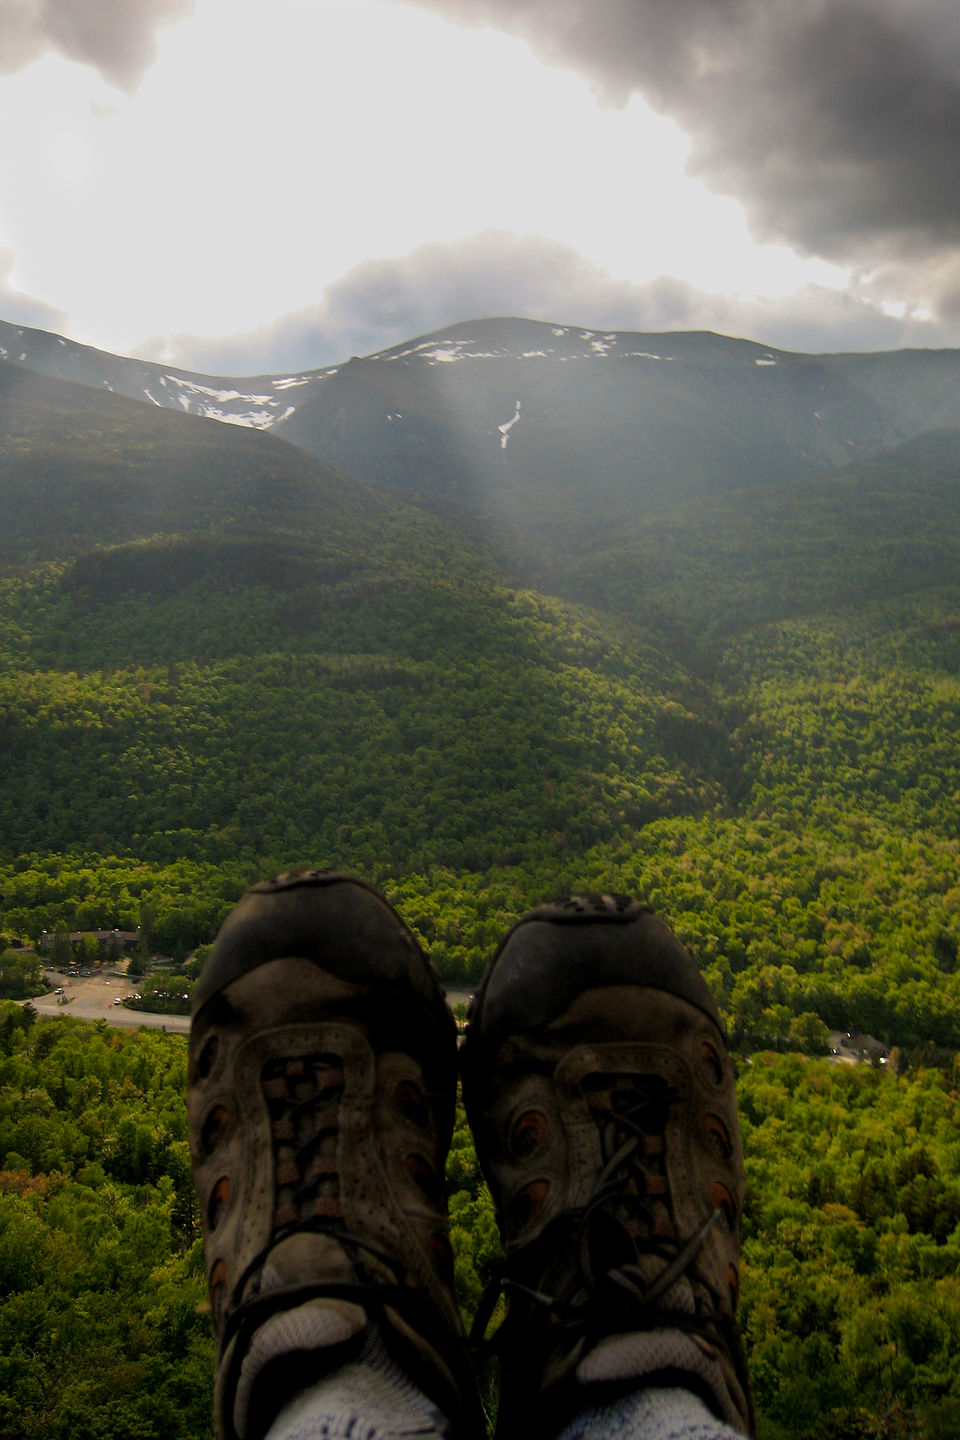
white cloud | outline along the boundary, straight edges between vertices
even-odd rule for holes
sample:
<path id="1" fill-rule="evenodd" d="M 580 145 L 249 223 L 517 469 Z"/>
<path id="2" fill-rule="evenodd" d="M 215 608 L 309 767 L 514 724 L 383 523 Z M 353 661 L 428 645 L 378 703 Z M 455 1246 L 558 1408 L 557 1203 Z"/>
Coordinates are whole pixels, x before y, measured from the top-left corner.
<path id="1" fill-rule="evenodd" d="M 871 298 L 812 284 L 777 300 L 706 292 L 678 279 L 660 276 L 642 285 L 616 278 L 585 260 L 574 248 L 544 237 L 520 237 L 504 232 L 485 232 L 448 245 L 428 244 L 403 257 L 365 261 L 326 289 L 321 301 L 250 332 L 220 339 L 187 334 L 158 336 L 137 349 L 139 356 L 217 375 L 245 375 L 317 368 L 390 347 L 406 339 L 460 322 L 492 315 L 512 315 L 595 328 L 649 331 L 704 329 L 751 338 L 789 350 L 891 349 L 907 343 L 935 347 L 960 342 L 960 318 L 952 331 L 914 316 L 890 314 Z"/>
<path id="2" fill-rule="evenodd" d="M 850 292 L 854 300 L 830 312 L 855 317 L 947 312 L 956 288 L 953 269 L 939 260 L 920 270 L 892 264 L 865 276 L 751 237 L 743 207 L 686 175 L 689 142 L 673 121 L 654 114 L 637 94 L 617 108 L 603 108 L 582 77 L 541 64 L 524 42 L 490 29 L 465 30 L 426 10 L 377 0 L 272 0 L 268 13 L 261 0 L 197 0 L 190 14 L 158 34 L 155 60 L 134 93 L 123 95 L 89 64 L 50 53 L 0 84 L 0 126 L 17 140 L 0 151 L 0 242 L 17 255 L 12 284 L 67 316 L 75 337 L 114 350 L 181 346 L 199 352 L 198 336 L 287 335 L 297 353 L 307 330 L 333 344 L 372 349 L 408 314 L 455 318 L 407 274 L 402 259 L 431 243 L 463 256 L 477 234 L 536 236 L 607 280 L 572 292 L 578 306 L 589 293 L 606 307 L 604 317 L 582 315 L 582 323 L 629 325 L 638 292 L 670 282 L 681 292 L 714 296 L 708 311 L 740 316 L 798 315 L 814 295 Z M 483 286 L 458 269 L 450 301 L 506 297 L 516 313 L 543 314 L 544 293 L 522 237 L 515 248 L 516 276 Z M 357 268 L 369 260 L 380 309 L 376 314 L 363 298 Z M 158 0 L 150 14 L 169 18 L 184 7 Z M 80 0 L 62 0 L 63 13 L 80 14 Z M 400 288 L 395 295 L 384 288 L 388 274 Z M 63 49 L 82 59 L 80 41 Z M 620 315 L 608 307 L 620 295 Z"/>
<path id="3" fill-rule="evenodd" d="M 0 246 L 0 316 L 11 323 L 60 333 L 65 328 L 67 318 L 63 313 L 23 292 L 11 283 L 15 259 L 11 251 Z"/>

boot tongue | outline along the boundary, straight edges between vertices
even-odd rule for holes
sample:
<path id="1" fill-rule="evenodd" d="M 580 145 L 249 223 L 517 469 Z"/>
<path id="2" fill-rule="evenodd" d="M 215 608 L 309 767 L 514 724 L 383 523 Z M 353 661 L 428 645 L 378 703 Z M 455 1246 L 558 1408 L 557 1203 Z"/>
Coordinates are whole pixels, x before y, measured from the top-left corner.
<path id="1" fill-rule="evenodd" d="M 278 1405 L 289 1396 L 291 1384 L 298 1389 L 326 1371 L 339 1366 L 359 1353 L 367 1326 L 367 1315 L 362 1306 L 337 1297 L 319 1297 L 268 1317 L 252 1337 L 241 1368 L 234 1399 L 233 1425 L 240 1440 L 252 1433 L 263 1433 Z M 331 1285 L 355 1283 L 355 1268 L 334 1236 L 326 1234 L 303 1232 L 288 1236 L 273 1247 L 260 1273 L 260 1296 L 302 1284 L 304 1274 L 322 1274 Z"/>
<path id="2" fill-rule="evenodd" d="M 302 1284 L 304 1275 L 322 1274 L 329 1284 L 353 1284 L 358 1278 L 354 1266 L 336 1237 L 326 1233 L 302 1231 L 288 1236 L 272 1247 L 259 1276 L 259 1294 L 264 1295 L 277 1290 Z"/>

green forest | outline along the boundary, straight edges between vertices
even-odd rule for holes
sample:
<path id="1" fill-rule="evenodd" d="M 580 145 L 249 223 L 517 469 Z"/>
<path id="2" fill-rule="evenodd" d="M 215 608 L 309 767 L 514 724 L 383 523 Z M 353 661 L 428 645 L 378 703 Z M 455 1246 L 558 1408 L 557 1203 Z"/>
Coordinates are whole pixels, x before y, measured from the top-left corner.
<path id="1" fill-rule="evenodd" d="M 141 558 L 150 573 L 159 547 L 147 544 L 104 554 L 119 593 L 77 604 L 76 564 L 47 565 L 1 582 L 0 921 L 7 938 L 37 939 L 43 929 L 134 928 L 148 905 L 158 952 L 181 959 L 209 940 L 249 879 L 297 863 L 338 863 L 380 883 L 419 933 L 446 982 L 475 984 L 498 937 L 520 912 L 546 895 L 585 886 L 641 895 L 661 911 L 702 963 L 738 1046 L 781 1045 L 804 1016 L 904 1047 L 960 1048 L 960 884 L 958 880 L 960 595 L 951 587 L 758 626 L 719 638 L 709 681 L 670 656 L 664 636 L 631 628 L 621 618 L 506 584 L 481 571 L 427 576 L 407 565 L 298 588 L 197 579 L 166 594 L 134 586 Z"/>
<path id="2" fill-rule="evenodd" d="M 19 1440 L 198 1440 L 211 1435 L 212 1342 L 205 1306 L 203 1262 L 185 1135 L 185 1039 L 143 1029 L 127 1033 L 66 1018 L 42 1020 L 10 1002 L 0 1002 L 0 1435 Z M 762 1052 L 739 1062 L 739 1097 L 748 1168 L 741 1317 L 760 1415 L 760 1435 L 768 1440 L 910 1436 L 952 1440 L 960 1423 L 960 1380 L 955 1349 L 960 1317 L 960 1076 L 933 1068 L 885 1069 Z M 479 1173 L 462 1110 L 447 1167 L 458 1293 L 468 1319 L 500 1254 L 491 1201 Z"/>
<path id="3" fill-rule="evenodd" d="M 446 984 L 473 988 L 504 931 L 534 902 L 570 889 L 620 891 L 651 902 L 691 950 L 715 994 L 737 1057 L 748 1175 L 742 1317 L 765 1440 L 954 1436 L 960 1426 L 960 1095 L 960 444 L 947 431 L 835 476 L 763 487 L 761 478 L 709 500 L 634 505 L 616 528 L 589 514 L 589 496 L 543 495 L 543 523 L 515 536 L 449 501 L 424 509 L 355 483 L 277 440 L 53 384 L 31 407 L 0 373 L 0 994 L 0 1164 L 0 1434 L 23 1440 L 170 1440 L 209 1433 L 211 1355 L 184 1130 L 182 1039 L 43 1018 L 15 1002 L 41 987 L 33 948 L 45 932 L 148 929 L 152 958 L 167 962 L 157 1008 L 178 1005 L 221 921 L 251 879 L 294 865 L 337 864 L 379 885 L 418 933 Z M 448 1167 L 461 1299 L 470 1311 L 498 1253 L 491 1207 L 462 1121 Z M 892 1053 L 885 1067 L 829 1060 L 829 1030 L 871 1034 Z"/>

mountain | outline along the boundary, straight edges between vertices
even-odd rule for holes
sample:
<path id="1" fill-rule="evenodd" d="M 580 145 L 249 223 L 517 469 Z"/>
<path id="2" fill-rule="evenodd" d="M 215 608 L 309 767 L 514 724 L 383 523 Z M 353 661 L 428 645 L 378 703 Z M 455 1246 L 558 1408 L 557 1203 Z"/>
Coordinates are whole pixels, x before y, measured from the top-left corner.
<path id="1" fill-rule="evenodd" d="M 300 387 L 313 396 L 272 431 L 220 423 L 34 372 L 18 360 L 0 365 L 0 919 L 12 935 L 58 924 L 132 927 L 146 904 L 165 947 L 180 951 L 206 938 L 246 877 L 278 866 L 334 859 L 382 881 L 404 905 L 446 976 L 473 981 L 502 922 L 548 891 L 585 885 L 648 893 L 695 949 L 737 1036 L 756 1044 L 808 1016 L 896 1040 L 960 1045 L 956 831 L 960 828 L 960 481 L 955 354 L 803 358 L 713 336 L 623 337 L 493 321 L 398 347 Z M 337 470 L 285 439 L 316 415 L 329 406 Z"/>
<path id="2" fill-rule="evenodd" d="M 9 364 L 52 379 L 67 381 L 131 399 L 156 407 L 257 429 L 268 429 L 292 409 L 289 395 L 302 385 L 319 381 L 330 372 L 251 377 L 242 382 L 234 378 L 210 376 L 150 362 L 114 355 L 51 333 L 0 321 L 0 358 Z"/>
<path id="3" fill-rule="evenodd" d="M 313 515 L 327 532 L 342 530 L 345 541 L 358 546 L 385 511 L 398 503 L 346 478 L 279 439 L 247 429 L 169 413 L 88 386 L 51 380 L 0 360 L 0 566 L 54 558 L 162 533 L 223 531 L 224 527 L 301 533 Z"/>
<path id="4" fill-rule="evenodd" d="M 443 515 L 473 515 L 503 559 L 531 579 L 613 539 L 642 520 L 680 504 L 850 469 L 930 430 L 960 426 L 960 352 L 835 356 L 794 355 L 709 334 L 649 335 L 598 333 L 517 321 L 490 321 L 450 329 L 413 344 L 349 363 L 311 389 L 275 432 L 360 478 L 397 490 Z"/>
<path id="5" fill-rule="evenodd" d="M 960 460 L 955 355 L 800 357 L 711 336 L 629 338 L 499 322 L 444 332 L 288 387 L 305 400 L 281 426 L 255 397 L 285 390 L 174 374 L 23 333 L 15 357 L 0 365 L 0 985 L 11 986 L 10 941 L 45 930 L 141 929 L 144 947 L 185 963 L 155 982 L 186 998 L 205 943 L 250 878 L 294 864 L 337 863 L 378 883 L 416 930 L 445 981 L 473 988 L 504 931 L 535 900 L 576 889 L 640 895 L 661 911 L 698 960 L 738 1050 L 748 1184 L 741 1316 L 765 1434 L 957 1433 L 957 1060 L 960 1043 Z M 196 1225 L 183 1137 L 181 1037 L 109 1031 L 0 1004 L 0 1349 L 5 1355 L 0 1432 L 21 1435 L 201 1435 L 209 1413 L 210 1356 L 202 1344 Z M 477 1303 L 494 1228 L 459 1142 L 450 1171 L 463 1296 Z M 886 1068 L 819 1064 L 765 1051 L 828 1050 L 829 1029 L 867 1032 L 896 1047 Z M 226 425 L 183 411 L 204 405 L 259 424 Z"/>
<path id="6" fill-rule="evenodd" d="M 709 669 L 720 637 L 761 625 L 904 596 L 917 596 L 960 578 L 960 431 L 935 429 L 869 459 L 826 474 L 778 482 L 695 501 L 689 499 L 661 513 L 639 518 L 605 541 L 598 541 L 569 563 L 542 562 L 537 582 L 560 594 L 652 626 L 668 626 L 676 642 L 684 636 L 687 659 Z"/>
<path id="7" fill-rule="evenodd" d="M 539 581 L 677 505 L 853 470 L 929 432 L 960 432 L 960 351 L 901 351 L 882 354 L 802 355 L 706 333 L 647 334 L 593 331 L 516 319 L 465 322 L 340 366 L 295 374 L 247 379 L 203 376 L 112 356 L 39 332 L 0 326 L 0 345 L 10 364 L 171 409 L 271 431 L 313 457 L 482 534 L 499 558 L 519 575 Z"/>

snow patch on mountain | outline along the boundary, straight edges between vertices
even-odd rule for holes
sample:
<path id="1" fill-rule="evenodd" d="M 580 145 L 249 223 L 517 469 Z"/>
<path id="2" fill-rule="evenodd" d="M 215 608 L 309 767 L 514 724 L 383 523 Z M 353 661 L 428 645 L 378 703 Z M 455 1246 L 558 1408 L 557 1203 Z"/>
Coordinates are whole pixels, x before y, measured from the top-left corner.
<path id="1" fill-rule="evenodd" d="M 622 349 L 624 340 L 635 338 L 627 333 L 581 330 L 569 327 L 543 325 L 539 327 L 543 340 L 531 345 L 529 331 L 522 332 L 523 342 L 506 333 L 502 341 L 483 332 L 483 338 L 476 334 L 440 334 L 395 348 L 374 353 L 366 358 L 366 363 L 394 363 L 436 365 L 471 360 L 551 360 L 556 363 L 584 360 L 643 358 L 654 360 L 671 360 L 675 357 L 648 352 Z M 563 345 L 546 343 L 547 334 L 557 341 L 566 341 Z"/>
<path id="2" fill-rule="evenodd" d="M 232 400 L 242 400 L 263 405 L 276 404 L 272 397 L 264 395 L 251 395 L 232 389 L 219 389 L 197 383 L 175 375 L 164 377 L 187 391 L 213 399 L 221 403 Z"/>
<path id="3" fill-rule="evenodd" d="M 258 411 L 241 413 L 219 410 L 211 405 L 202 411 L 203 417 L 247 428 L 262 429 L 268 429 L 278 422 L 279 417 L 266 411 Z"/>
<path id="4" fill-rule="evenodd" d="M 162 386 L 172 385 L 179 388 L 175 398 L 184 412 L 206 418 L 254 429 L 269 429 L 287 419 L 297 407 L 272 395 L 206 384 L 174 374 L 168 374 L 159 380 Z M 267 381 L 271 388 L 281 390 L 310 383 L 311 376 L 291 376 Z"/>
<path id="5" fill-rule="evenodd" d="M 271 379 L 271 385 L 276 390 L 284 390 L 301 387 L 310 383 L 311 377 L 299 375 Z M 336 373 L 336 371 L 329 371 L 328 374 Z"/>
<path id="6" fill-rule="evenodd" d="M 509 421 L 502 424 L 497 427 L 501 437 L 500 443 L 502 451 L 506 451 L 509 439 L 509 433 L 519 420 L 522 403 L 518 398 L 515 403 L 515 412 L 513 416 Z"/>

